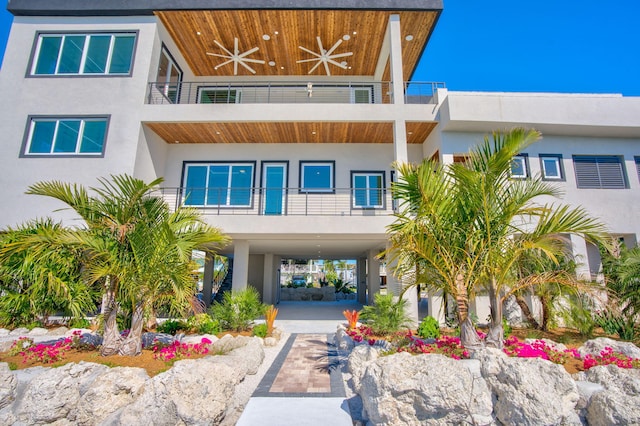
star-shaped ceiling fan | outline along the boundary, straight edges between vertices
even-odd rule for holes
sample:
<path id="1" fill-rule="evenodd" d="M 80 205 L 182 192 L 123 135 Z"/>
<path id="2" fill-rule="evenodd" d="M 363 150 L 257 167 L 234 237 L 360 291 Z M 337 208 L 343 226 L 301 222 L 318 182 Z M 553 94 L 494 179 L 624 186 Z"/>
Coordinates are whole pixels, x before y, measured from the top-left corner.
<path id="1" fill-rule="evenodd" d="M 337 54 L 332 54 L 342 42 L 340 38 L 329 50 L 325 50 L 319 36 L 316 37 L 320 53 L 314 52 L 302 46 L 299 46 L 300 49 L 315 56 L 315 58 L 300 60 L 295 62 L 300 63 L 318 61 L 310 70 L 307 74 L 310 74 L 323 63 L 327 76 L 331 75 L 328 64 L 330 63 L 343 69 L 347 68 L 347 64 L 343 62 L 341 63 L 334 60 L 335 59 L 353 55 L 353 52 L 349 52 Z"/>
<path id="2" fill-rule="evenodd" d="M 245 52 L 240 53 L 238 47 L 238 38 L 234 38 L 234 53 L 232 53 L 216 40 L 213 42 L 220 47 L 228 55 L 224 55 L 215 53 L 206 52 L 206 55 L 208 55 L 228 59 L 228 60 L 214 67 L 215 71 L 219 68 L 232 62 L 234 63 L 234 75 L 237 75 L 238 69 L 238 64 L 240 64 L 252 73 L 256 75 L 256 71 L 246 63 L 253 63 L 264 64 L 265 60 L 260 60 L 248 58 L 246 57 L 259 50 L 259 48 L 255 47 Z"/>

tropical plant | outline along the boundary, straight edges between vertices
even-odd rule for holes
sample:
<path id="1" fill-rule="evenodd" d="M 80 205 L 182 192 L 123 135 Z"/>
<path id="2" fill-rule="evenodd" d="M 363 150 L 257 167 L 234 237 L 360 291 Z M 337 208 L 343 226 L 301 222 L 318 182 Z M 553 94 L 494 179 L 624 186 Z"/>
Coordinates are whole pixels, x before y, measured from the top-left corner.
<path id="1" fill-rule="evenodd" d="M 608 334 L 617 334 L 621 340 L 633 341 L 638 337 L 639 333 L 637 322 L 637 318 L 633 315 L 622 311 L 619 307 L 611 303 L 605 310 L 596 314 L 595 319 L 596 323 Z"/>
<path id="2" fill-rule="evenodd" d="M 255 336 L 259 337 L 264 338 L 268 336 L 267 324 L 263 323 L 262 323 L 255 325 L 252 330 L 252 334 Z"/>
<path id="3" fill-rule="evenodd" d="M 356 328 L 358 321 L 360 313 L 359 312 L 355 310 L 349 311 L 350 310 L 346 310 L 342 312 L 348 322 L 348 329 L 351 330 Z"/>
<path id="4" fill-rule="evenodd" d="M 513 158 L 539 139 L 540 135 L 537 131 L 518 128 L 507 132 L 495 132 L 469 154 L 468 161 L 445 166 L 426 160 L 420 165 L 396 164 L 400 180 L 392 186 L 394 197 L 399 200 L 399 211 L 393 224 L 389 226 L 391 246 L 386 255 L 397 264 L 393 272 L 398 276 L 416 270 L 416 282 L 438 287 L 456 299 L 458 318 L 466 336 L 476 336 L 468 319 L 469 300 L 481 289 L 488 289 L 491 306 L 491 324 L 490 341 L 496 346 L 502 345 L 502 303 L 508 296 L 540 282 L 540 277 L 517 277 L 515 268 L 523 258 L 533 252 L 557 262 L 557 257 L 568 250 L 566 235 L 578 234 L 590 241 L 604 241 L 604 225 L 589 217 L 584 209 L 552 204 L 539 204 L 540 197 L 557 197 L 561 194 L 557 187 L 538 176 L 525 179 L 514 179 L 511 175 Z M 547 280 L 554 276 L 552 272 L 543 277 Z"/>
<path id="5" fill-rule="evenodd" d="M 200 334 L 216 334 L 220 332 L 221 328 L 219 322 L 213 319 L 209 314 L 205 313 L 199 313 L 188 318 L 186 322 L 187 329 L 193 332 Z"/>
<path id="6" fill-rule="evenodd" d="M 560 311 L 562 317 L 567 325 L 574 328 L 579 332 L 581 336 L 588 338 L 592 338 L 597 325 L 597 319 L 593 312 L 595 307 L 594 301 L 588 295 L 578 295 L 565 298 L 563 306 Z"/>
<path id="7" fill-rule="evenodd" d="M 407 315 L 406 310 L 407 300 L 399 297 L 398 301 L 394 301 L 394 296 L 390 294 L 384 295 L 376 293 L 374 297 L 374 304 L 363 307 L 360 316 L 364 323 L 372 329 L 375 334 L 382 335 L 393 333 L 411 324 L 411 318 Z"/>
<path id="8" fill-rule="evenodd" d="M 65 203 L 85 222 L 83 227 L 61 229 L 45 237 L 30 241 L 34 256 L 46 256 L 54 246 L 64 245 L 82 252 L 82 272 L 84 281 L 89 285 L 99 284 L 102 291 L 102 306 L 104 321 L 104 339 L 101 354 L 137 355 L 141 352 L 141 338 L 145 312 L 152 312 L 158 305 L 166 306 L 170 313 L 182 313 L 190 307 L 196 288 L 190 252 L 195 249 L 210 250 L 229 241 L 217 229 L 205 224 L 195 210 L 182 208 L 172 212 L 162 198 L 151 193 L 162 182 L 161 178 L 148 183 L 126 175 L 116 175 L 108 179 L 99 179 L 101 186 L 88 189 L 82 186 L 58 182 L 40 182 L 30 187 L 27 193 L 52 197 Z M 124 338 L 119 331 L 117 318 L 120 311 L 130 312 L 130 331 Z M 4 247 L 0 252 L 0 256 L 12 255 L 17 249 Z"/>
<path id="9" fill-rule="evenodd" d="M 417 334 L 422 338 L 436 338 L 436 339 L 440 337 L 440 327 L 439 323 L 436 319 L 431 316 L 426 316 L 421 322 L 417 330 Z"/>
<path id="10" fill-rule="evenodd" d="M 259 294 L 255 288 L 248 286 L 245 290 L 224 293 L 222 302 L 216 302 L 211 306 L 210 311 L 213 318 L 219 322 L 223 330 L 240 331 L 246 331 L 251 329 L 255 320 L 265 313 L 265 306 L 261 303 Z"/>
<path id="11" fill-rule="evenodd" d="M 156 331 L 159 333 L 164 333 L 174 335 L 180 330 L 188 330 L 188 325 L 184 321 L 173 319 L 167 319 L 167 320 L 159 324 Z"/>
<path id="12" fill-rule="evenodd" d="M 271 336 L 273 332 L 274 328 L 274 323 L 278 313 L 278 309 L 273 305 L 269 305 L 265 310 L 264 317 L 265 315 L 265 322 L 267 326 L 267 335 Z"/>
<path id="13" fill-rule="evenodd" d="M 602 264 L 607 286 L 617 297 L 622 306 L 624 313 L 633 316 L 640 316 L 640 246 L 630 249 L 623 246 L 617 240 L 613 242 L 615 248 L 611 252 L 601 249 Z"/>

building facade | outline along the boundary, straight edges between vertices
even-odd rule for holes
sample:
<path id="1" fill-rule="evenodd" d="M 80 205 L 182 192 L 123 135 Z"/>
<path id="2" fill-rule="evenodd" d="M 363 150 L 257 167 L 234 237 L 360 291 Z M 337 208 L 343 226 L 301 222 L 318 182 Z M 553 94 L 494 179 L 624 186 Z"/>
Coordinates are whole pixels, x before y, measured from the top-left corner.
<path id="1" fill-rule="evenodd" d="M 23 194 L 29 185 L 46 179 L 94 185 L 99 177 L 126 173 L 147 181 L 163 176 L 162 194 L 172 206 L 187 205 L 201 209 L 207 220 L 234 239 L 222 252 L 233 259 L 233 289 L 256 286 L 266 303 L 278 302 L 280 258 L 355 259 L 359 301 L 380 290 L 379 253 L 387 247 L 386 226 L 391 223 L 394 205 L 389 189 L 394 177 L 392 162 L 437 158 L 446 164 L 463 155 L 489 131 L 517 126 L 535 127 L 545 138 L 517 159 L 525 176 L 540 173 L 563 186 L 566 202 L 582 206 L 605 221 L 629 245 L 635 245 L 640 231 L 640 99 L 609 95 L 467 93 L 447 91 L 444 84 L 412 81 L 413 74 L 442 10 L 442 0 L 387 0 L 330 2 L 322 0 L 300 2 L 268 1 L 179 0 L 170 3 L 158 0 L 122 2 L 10 0 L 8 9 L 15 15 L 0 76 L 2 100 L 0 158 L 3 174 L 0 227 L 12 226 L 31 218 L 44 216 L 61 207 L 57 202 Z M 598 273 L 598 252 L 581 241 L 574 241 L 575 251 L 585 259 L 584 273 Z M 54 216 L 72 225 L 76 219 L 68 211 L 57 211 Z M 387 276 L 388 289 L 399 294 L 400 280 Z M 211 282 L 212 262 L 206 263 L 204 283 Z M 435 315 L 438 303 L 430 303 Z"/>

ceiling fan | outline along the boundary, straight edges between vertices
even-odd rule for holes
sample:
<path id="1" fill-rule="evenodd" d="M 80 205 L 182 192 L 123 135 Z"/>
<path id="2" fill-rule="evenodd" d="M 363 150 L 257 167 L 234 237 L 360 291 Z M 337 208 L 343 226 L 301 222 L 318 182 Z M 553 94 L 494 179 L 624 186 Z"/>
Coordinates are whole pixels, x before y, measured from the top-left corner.
<path id="1" fill-rule="evenodd" d="M 315 52 L 299 45 L 299 49 L 300 49 L 315 56 L 314 58 L 295 61 L 297 63 L 301 63 L 317 61 L 317 62 L 310 70 L 307 74 L 310 74 L 323 63 L 327 76 L 331 75 L 328 64 L 330 63 L 343 69 L 347 69 L 347 65 L 346 62 L 338 62 L 333 59 L 345 57 L 353 55 L 353 52 L 349 52 L 337 54 L 332 54 L 342 42 L 340 38 L 329 50 L 325 50 L 319 36 L 316 37 L 320 53 Z"/>
<path id="2" fill-rule="evenodd" d="M 260 60 L 248 58 L 246 57 L 259 50 L 259 48 L 255 47 L 245 52 L 240 53 L 238 47 L 238 38 L 234 38 L 234 52 L 232 53 L 216 40 L 213 42 L 220 47 L 228 55 L 224 55 L 215 53 L 206 52 L 206 55 L 228 59 L 228 60 L 214 67 L 215 71 L 219 68 L 232 62 L 234 63 L 234 75 L 237 75 L 238 69 L 238 63 L 255 75 L 257 72 L 246 63 L 253 63 L 264 64 L 265 60 Z"/>

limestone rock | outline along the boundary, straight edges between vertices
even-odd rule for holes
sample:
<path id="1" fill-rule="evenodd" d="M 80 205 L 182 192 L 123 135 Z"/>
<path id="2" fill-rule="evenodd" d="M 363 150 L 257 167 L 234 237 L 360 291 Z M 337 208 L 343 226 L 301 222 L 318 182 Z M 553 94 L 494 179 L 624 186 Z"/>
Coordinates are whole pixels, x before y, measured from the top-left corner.
<path id="1" fill-rule="evenodd" d="M 505 302 L 503 308 L 503 315 L 509 324 L 514 325 L 522 325 L 524 321 L 522 311 L 519 305 L 517 304 L 515 296 L 510 296 Z"/>
<path id="2" fill-rule="evenodd" d="M 234 349 L 225 356 L 214 357 L 212 362 L 220 363 L 224 363 L 228 365 L 242 370 L 244 374 L 255 375 L 265 356 L 263 348 L 259 338 L 249 338 L 247 344 L 238 348 Z"/>
<path id="3" fill-rule="evenodd" d="M 263 341 L 264 346 L 267 347 L 273 347 L 277 345 L 278 344 L 278 340 L 276 338 L 272 337 L 266 337 Z"/>
<path id="4" fill-rule="evenodd" d="M 368 345 L 362 345 L 355 347 L 349 356 L 348 361 L 348 370 L 352 376 L 353 386 L 355 391 L 359 393 L 362 376 L 363 376 L 367 366 L 378 359 L 378 351 L 374 348 Z"/>
<path id="5" fill-rule="evenodd" d="M 71 363 L 48 371 L 44 374 L 37 375 L 27 386 L 17 408 L 16 413 L 19 421 L 30 425 L 49 424 L 65 419 L 70 422 L 74 421 L 74 414 L 80 397 L 86 392 L 97 377 L 108 370 L 107 366 L 91 363 L 81 362 L 77 364 Z"/>
<path id="6" fill-rule="evenodd" d="M 38 327 L 34 327 L 33 329 L 29 331 L 28 335 L 31 336 L 43 336 L 48 334 L 48 330 L 44 328 Z"/>
<path id="7" fill-rule="evenodd" d="M 146 332 L 142 334 L 142 347 L 147 348 L 151 347 L 156 343 L 160 343 L 164 345 L 170 345 L 176 340 L 175 337 L 169 334 L 163 333 Z"/>
<path id="8" fill-rule="evenodd" d="M 249 341 L 253 339 L 252 337 L 244 336 L 238 336 L 234 337 L 228 334 L 226 334 L 221 338 L 213 343 L 211 346 L 213 353 L 218 354 L 224 354 L 228 353 L 237 348 L 247 345 Z"/>
<path id="9" fill-rule="evenodd" d="M 180 341 L 181 343 L 194 344 L 200 344 L 203 338 L 205 338 L 211 341 L 212 343 L 217 341 L 218 339 L 215 335 L 207 334 L 195 334 L 193 335 L 187 335 L 183 337 Z"/>
<path id="10" fill-rule="evenodd" d="M 583 346 L 578 349 L 578 351 L 582 357 L 588 354 L 595 356 L 600 355 L 600 352 L 606 347 L 611 347 L 614 352 L 618 352 L 632 358 L 640 359 L 640 348 L 630 342 L 618 341 L 607 338 L 602 337 L 586 341 Z"/>
<path id="11" fill-rule="evenodd" d="M 4 328 L 0 328 L 0 337 L 4 336 L 8 336 L 10 332 L 9 330 Z"/>
<path id="12" fill-rule="evenodd" d="M 14 374 L 9 368 L 7 363 L 0 363 L 0 409 L 1 409 L 9 405 L 14 401 L 16 396 L 17 380 Z"/>
<path id="13" fill-rule="evenodd" d="M 493 424 L 491 395 L 483 378 L 475 378 L 467 368 L 461 368 L 459 361 L 436 354 L 426 354 L 414 356 L 407 353 L 399 353 L 389 356 L 380 358 L 368 364 L 362 377 L 359 393 L 362 399 L 364 408 L 372 424 L 407 425 L 444 425 L 470 423 L 475 424 Z"/>
<path id="14" fill-rule="evenodd" d="M 347 334 L 345 328 L 339 325 L 334 336 L 334 342 L 338 350 L 349 351 L 353 349 L 355 345 L 355 343 L 351 337 Z"/>
<path id="15" fill-rule="evenodd" d="M 64 336 L 68 333 L 69 329 L 67 327 L 61 326 L 50 330 L 49 333 L 52 336 Z"/>
<path id="16" fill-rule="evenodd" d="M 500 351 L 493 349 L 486 349 L 473 355 L 480 360 L 482 376 L 487 382 L 489 387 L 496 398 L 494 409 L 497 419 L 504 424 L 532 425 L 581 424 L 577 414 L 574 410 L 579 398 L 578 392 L 575 384 L 571 377 L 562 366 L 537 358 L 510 358 Z"/>
<path id="17" fill-rule="evenodd" d="M 117 367 L 110 369 L 97 377 L 90 388 L 79 399 L 75 416 L 75 422 L 82 425 L 97 424 L 104 420 L 112 413 L 121 408 L 134 402 L 137 397 L 141 394 L 145 384 L 149 377 L 144 369 L 140 368 Z"/>
<path id="18" fill-rule="evenodd" d="M 12 336 L 16 336 L 21 337 L 19 336 L 24 336 L 28 335 L 29 331 L 28 329 L 23 327 L 20 327 L 10 331 L 9 335 Z"/>

